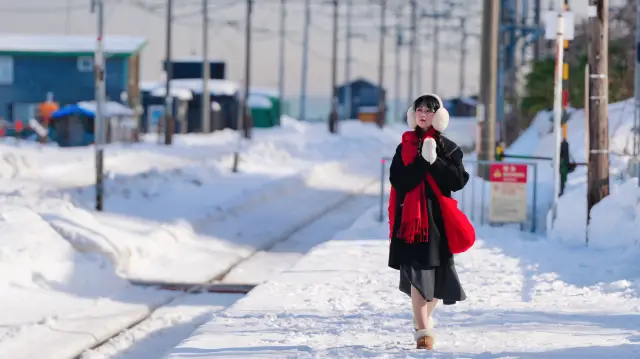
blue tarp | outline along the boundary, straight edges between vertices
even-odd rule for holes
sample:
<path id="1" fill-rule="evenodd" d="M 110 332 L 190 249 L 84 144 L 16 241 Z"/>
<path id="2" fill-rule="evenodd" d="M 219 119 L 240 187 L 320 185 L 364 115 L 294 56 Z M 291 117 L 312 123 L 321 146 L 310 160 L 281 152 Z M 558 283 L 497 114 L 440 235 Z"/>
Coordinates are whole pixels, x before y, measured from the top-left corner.
<path id="1" fill-rule="evenodd" d="M 56 119 L 72 115 L 81 115 L 93 118 L 96 112 L 96 105 L 94 101 L 89 102 L 82 102 L 65 106 L 61 109 L 53 113 L 51 117 L 52 119 Z M 106 117 L 131 116 L 135 116 L 135 111 L 119 103 L 111 101 L 106 103 L 104 107 L 103 114 Z"/>
<path id="2" fill-rule="evenodd" d="M 67 105 L 52 114 L 50 118 L 55 119 L 72 115 L 83 115 L 89 117 L 94 117 L 95 113 L 84 108 L 76 104 Z"/>

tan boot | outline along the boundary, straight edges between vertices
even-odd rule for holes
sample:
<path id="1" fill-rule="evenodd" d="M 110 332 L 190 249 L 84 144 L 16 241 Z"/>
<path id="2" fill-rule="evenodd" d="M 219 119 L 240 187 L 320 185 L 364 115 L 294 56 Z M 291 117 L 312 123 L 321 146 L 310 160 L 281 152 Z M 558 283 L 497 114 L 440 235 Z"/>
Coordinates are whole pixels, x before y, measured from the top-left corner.
<path id="1" fill-rule="evenodd" d="M 415 341 L 416 339 L 416 349 L 423 349 L 432 350 L 435 342 L 435 335 L 431 329 L 423 329 L 415 331 L 414 336 Z"/>

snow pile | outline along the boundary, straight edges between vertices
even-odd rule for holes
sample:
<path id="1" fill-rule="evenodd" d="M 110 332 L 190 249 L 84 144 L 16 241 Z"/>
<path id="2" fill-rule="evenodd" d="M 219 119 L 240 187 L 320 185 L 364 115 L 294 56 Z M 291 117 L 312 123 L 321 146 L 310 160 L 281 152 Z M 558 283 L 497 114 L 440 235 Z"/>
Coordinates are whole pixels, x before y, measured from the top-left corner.
<path id="1" fill-rule="evenodd" d="M 605 248 L 613 246 L 637 246 L 638 238 L 630 233 L 627 229 L 637 228 L 637 204 L 633 204 L 637 199 L 637 190 L 631 185 L 624 183 L 630 180 L 626 172 L 627 164 L 633 151 L 633 99 L 609 105 L 609 140 L 611 152 L 610 157 L 611 189 L 612 195 L 595 206 L 588 233 L 590 246 Z M 557 217 L 548 233 L 549 238 L 571 244 L 584 245 L 587 239 L 587 205 L 586 201 L 587 175 L 586 166 L 578 166 L 574 172 L 569 175 L 565 192 L 559 201 Z M 538 114 L 530 127 L 509 149 L 506 153 L 539 156 L 553 157 L 555 140 L 552 131 L 552 113 L 544 111 Z M 573 110 L 568 122 L 568 140 L 570 147 L 570 155 L 573 161 L 583 164 L 586 160 L 586 148 L 587 125 L 583 110 Z M 550 207 L 553 185 L 553 170 L 551 161 L 537 161 L 540 169 L 538 186 L 539 200 L 539 208 L 546 210 Z"/>
<path id="2" fill-rule="evenodd" d="M 447 357 L 554 358 L 634 358 L 640 356 L 640 349 L 628 342 L 640 334 L 638 315 L 640 304 L 633 285 L 628 279 L 637 277 L 636 260 L 638 253 L 610 253 L 611 257 L 583 249 L 566 249 L 545 241 L 535 241 L 518 231 L 480 227 L 478 243 L 470 251 L 456 258 L 457 268 L 468 299 L 454 306 L 438 307 L 435 315 L 438 321 L 435 355 Z M 253 356 L 264 358 L 358 358 L 365 357 L 388 358 L 408 358 L 417 356 L 412 335 L 410 298 L 397 290 L 398 272 L 387 267 L 388 243 L 386 239 L 387 224 L 375 221 L 376 209 L 370 209 L 350 229 L 341 233 L 333 240 L 318 246 L 291 269 L 255 289 L 226 310 L 217 314 L 166 355 L 166 359 L 193 358 L 242 358 Z M 617 263 L 614 268 L 601 265 L 602 260 Z"/>
<path id="3" fill-rule="evenodd" d="M 131 287 L 127 282 L 116 276 L 112 263 L 104 257 L 96 254 L 78 252 L 66 241 L 37 213 L 22 206 L 0 205 L 0 286 L 2 293 L 0 300 L 1 315 L 0 320 L 0 356 L 19 359 L 42 357 L 42 348 L 49 348 L 52 357 L 71 357 L 83 349 L 109 336 L 123 325 L 147 313 L 149 307 L 160 303 L 168 297 L 166 293 Z"/>
<path id="4" fill-rule="evenodd" d="M 592 219 L 588 229 L 588 237 L 596 241 L 597 246 L 602 247 L 627 247 L 640 245 L 640 187 L 638 187 L 637 179 L 634 178 L 612 188 L 612 193 L 607 197 L 593 207 L 591 214 Z"/>
<path id="5" fill-rule="evenodd" d="M 466 152 L 470 152 L 474 150 L 476 145 L 476 130 L 478 125 L 476 117 L 455 117 L 450 120 L 448 128 L 444 132 L 445 136 L 446 136 L 455 142 Z"/>

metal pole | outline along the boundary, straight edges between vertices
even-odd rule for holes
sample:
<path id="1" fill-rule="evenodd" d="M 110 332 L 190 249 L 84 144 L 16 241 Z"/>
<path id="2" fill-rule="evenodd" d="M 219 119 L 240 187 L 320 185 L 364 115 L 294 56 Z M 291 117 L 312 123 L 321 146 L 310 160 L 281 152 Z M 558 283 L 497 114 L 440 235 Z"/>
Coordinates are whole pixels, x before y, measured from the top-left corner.
<path id="1" fill-rule="evenodd" d="M 351 119 L 352 115 L 352 105 L 353 107 L 352 99 L 351 76 L 351 48 L 352 30 L 351 25 L 353 13 L 353 5 L 352 0 L 346 0 L 346 32 L 345 47 L 346 45 L 345 54 L 345 110 L 344 119 L 346 120 Z"/>
<path id="2" fill-rule="evenodd" d="M 533 172 L 534 176 L 533 191 L 533 206 L 532 229 L 532 233 L 535 233 L 537 225 L 537 194 L 538 172 L 538 165 L 537 163 L 533 163 Z"/>
<path id="3" fill-rule="evenodd" d="M 97 6 L 97 32 L 96 49 L 94 61 L 96 111 L 94 119 L 94 140 L 95 154 L 96 176 L 96 211 L 103 211 L 104 177 L 104 147 L 105 138 L 104 134 L 105 130 L 104 106 L 106 101 L 105 72 L 105 63 L 103 37 L 104 37 L 104 4 L 103 0 L 93 0 L 92 5 L 92 12 L 95 12 Z"/>
<path id="4" fill-rule="evenodd" d="M 278 85 L 279 103 L 278 124 L 280 124 L 281 119 L 283 112 L 284 101 L 285 83 L 285 47 L 286 25 L 286 0 L 281 0 L 280 28 L 279 59 L 279 78 Z"/>
<path id="5" fill-rule="evenodd" d="M 338 32 L 338 15 L 339 5 L 338 0 L 333 0 L 333 25 L 332 58 L 331 91 L 332 95 L 331 106 L 331 110 L 328 121 L 329 133 L 337 133 L 338 117 L 338 101 L 337 78 L 337 54 Z"/>
<path id="6" fill-rule="evenodd" d="M 378 80 L 379 84 L 378 113 L 378 119 L 377 123 L 379 128 L 383 128 L 386 121 L 386 102 L 384 86 L 384 61 L 385 47 L 386 25 L 386 14 L 387 0 L 381 0 L 381 6 L 380 19 L 381 23 L 379 45 L 379 69 Z"/>
<path id="7" fill-rule="evenodd" d="M 554 185 L 552 213 L 552 217 L 555 221 L 557 214 L 557 205 L 560 192 L 560 149 L 562 138 L 561 131 L 562 109 L 562 86 L 564 55 L 564 22 L 563 11 L 558 12 L 556 30 L 557 30 L 556 39 L 556 48 L 557 52 L 555 72 L 554 97 L 554 123 L 553 130 L 555 141 L 554 145 L 553 170 L 553 177 Z"/>
<path id="8" fill-rule="evenodd" d="M 384 190 L 386 166 L 386 159 L 382 158 L 381 162 L 380 179 L 380 196 L 379 200 L 380 204 L 379 211 L 379 221 L 382 222 L 384 217 L 383 213 L 384 201 Z"/>
<path id="9" fill-rule="evenodd" d="M 587 199 L 589 214 L 587 223 L 589 223 L 592 207 L 609 194 L 609 187 L 610 183 L 609 174 L 608 95 L 608 0 L 590 0 L 590 5 L 596 6 L 597 16 L 590 19 L 592 31 L 592 35 L 589 43 L 591 47 L 589 55 L 590 75 L 589 87 L 590 93 L 589 115 L 590 119 L 590 145 L 588 180 L 588 195 Z"/>
<path id="10" fill-rule="evenodd" d="M 250 139 L 252 134 L 252 130 L 253 124 L 251 120 L 249 104 L 251 77 L 251 61 L 252 55 L 251 51 L 252 45 L 252 24 L 253 0 L 246 0 L 245 48 L 245 70 L 244 93 L 242 109 L 244 130 L 243 133 L 245 138 Z"/>
<path id="11" fill-rule="evenodd" d="M 233 161 L 232 172 L 238 172 L 239 162 L 239 153 L 241 149 L 242 139 L 243 137 L 248 138 L 248 129 L 250 125 L 245 122 L 248 120 L 248 101 L 250 90 L 250 77 L 251 51 L 251 23 L 253 0 L 247 0 L 246 5 L 246 16 L 245 39 L 245 74 L 243 95 L 241 101 L 238 113 L 237 132 L 238 130 L 238 141 Z"/>
<path id="12" fill-rule="evenodd" d="M 418 96 L 423 93 L 423 88 L 422 88 L 424 80 L 423 73 L 423 62 L 425 59 L 423 58 L 422 39 L 420 35 L 422 30 L 419 22 L 416 25 L 416 35 L 414 39 L 415 43 L 414 47 L 415 65 L 415 76 L 417 80 L 414 83 L 414 87 L 415 95 Z"/>
<path id="13" fill-rule="evenodd" d="M 173 113 L 172 108 L 173 100 L 170 89 L 170 82 L 173 74 L 172 57 L 172 22 L 173 0 L 167 0 L 166 31 L 165 64 L 166 68 L 165 71 L 166 75 L 165 98 L 164 128 L 165 136 L 165 145 L 172 145 L 173 129 L 174 129 L 173 122 Z"/>
<path id="14" fill-rule="evenodd" d="M 396 116 L 401 116 L 402 112 L 400 109 L 400 98 L 401 100 L 400 87 L 401 74 L 400 69 L 401 55 L 402 37 L 402 33 L 401 22 L 397 20 L 396 27 L 396 33 L 395 56 L 395 64 L 394 87 L 394 111 L 392 115 L 392 121 L 395 122 Z M 396 18 L 400 19 L 402 14 L 399 6 L 396 11 Z"/>
<path id="15" fill-rule="evenodd" d="M 411 0 L 411 8 L 410 12 L 411 20 L 411 28 L 409 55 L 408 91 L 407 98 L 409 102 L 409 106 L 413 105 L 412 104 L 414 93 L 414 81 L 415 59 L 415 51 L 417 19 L 417 13 L 416 15 L 417 5 L 416 0 Z"/>
<path id="16" fill-rule="evenodd" d="M 460 46 L 460 52 L 459 75 L 459 96 L 461 100 L 464 95 L 465 81 L 465 70 L 467 51 L 467 42 L 469 34 L 467 33 L 466 26 L 466 18 L 461 16 L 460 21 L 460 26 L 462 34 L 462 38 Z"/>
<path id="17" fill-rule="evenodd" d="M 540 16 L 541 4 L 541 0 L 535 0 L 534 3 L 534 25 L 537 27 L 541 26 L 540 25 Z M 540 60 L 542 43 L 543 39 L 544 38 L 540 38 L 535 41 L 534 48 L 534 52 L 533 56 L 535 61 L 536 61 Z"/>
<path id="18" fill-rule="evenodd" d="M 209 86 L 210 72 L 208 45 L 208 0 L 203 0 L 202 5 L 203 20 L 202 37 L 203 54 L 202 69 L 202 82 L 203 87 L 201 103 L 202 109 L 202 132 L 207 133 L 211 132 L 211 124 L 210 117 L 211 111 L 210 90 Z M 185 129 L 182 129 L 181 133 L 186 133 Z M 184 122 L 183 125 L 187 125 Z"/>
<path id="19" fill-rule="evenodd" d="M 303 45 L 302 63 L 301 84 L 299 111 L 299 121 L 306 121 L 306 97 L 307 85 L 308 65 L 309 43 L 309 34 L 311 18 L 310 0 L 305 0 L 305 18 L 304 22 Z"/>
<path id="20" fill-rule="evenodd" d="M 436 14 L 436 16 L 432 19 L 434 27 L 433 40 L 433 48 L 432 55 L 433 59 L 432 70 L 432 88 L 430 92 L 438 94 L 439 61 L 439 32 L 440 28 L 439 23 L 438 4 L 441 2 L 438 0 L 433 0 L 433 9 Z"/>
<path id="21" fill-rule="evenodd" d="M 640 0 L 636 0 L 636 47 L 634 91 L 635 104 L 634 119 L 634 130 L 633 153 L 635 157 L 636 176 L 638 177 L 638 185 L 640 188 L 640 109 Z"/>

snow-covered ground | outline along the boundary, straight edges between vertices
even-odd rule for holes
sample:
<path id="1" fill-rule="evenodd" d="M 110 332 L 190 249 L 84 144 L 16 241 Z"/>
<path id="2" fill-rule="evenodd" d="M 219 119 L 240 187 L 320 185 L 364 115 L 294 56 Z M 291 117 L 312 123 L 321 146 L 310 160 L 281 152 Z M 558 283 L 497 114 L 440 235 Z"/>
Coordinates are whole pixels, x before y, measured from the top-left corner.
<path id="1" fill-rule="evenodd" d="M 223 274 L 229 267 L 263 247 L 274 245 L 305 223 L 323 214 L 355 194 L 363 193 L 360 208 L 351 208 L 357 213 L 377 200 L 370 186 L 378 180 L 378 159 L 393 150 L 404 128 L 400 126 L 381 131 L 373 125 L 343 123 L 340 135 L 329 135 L 324 124 L 309 125 L 285 118 L 281 128 L 255 131 L 254 139 L 243 144 L 239 174 L 231 173 L 232 155 L 238 138 L 231 130 L 208 135 L 176 136 L 174 146 L 163 147 L 150 137 L 142 144 L 108 146 L 105 152 L 106 188 L 104 213 L 93 212 L 94 153 L 92 148 L 60 148 L 23 142 L 18 146 L 10 139 L 0 143 L 0 291 L 0 310 L 7 314 L 0 317 L 0 357 L 39 358 L 43 347 L 51 348 L 47 358 L 69 358 L 113 335 L 146 316 L 158 305 L 182 306 L 183 293 L 133 286 L 127 281 L 202 283 Z M 280 252 L 293 251 L 291 258 L 270 269 L 257 265 L 264 256 L 259 255 L 229 275 L 233 281 L 258 283 L 290 265 L 313 244 L 280 248 Z M 331 237 L 332 231 L 321 237 L 311 238 L 309 243 L 317 243 Z M 200 308 L 204 313 L 220 309 L 204 305 Z M 197 311 L 177 317 L 195 319 Z M 113 352 L 119 352 L 118 343 L 112 343 Z"/>
<path id="2" fill-rule="evenodd" d="M 207 135 L 176 136 L 174 147 L 159 146 L 151 136 L 142 144 L 109 146 L 106 151 L 107 188 L 104 213 L 93 212 L 93 149 L 85 148 L 66 149 L 0 140 L 0 296 L 0 329 L 0 358 L 42 358 L 42 348 L 50 348 L 46 358 L 121 359 L 158 358 L 175 346 L 170 358 L 193 357 L 416 357 L 411 336 L 409 300 L 397 290 L 397 273 L 386 268 L 386 222 L 372 222 L 377 213 L 380 157 L 391 155 L 405 127 L 401 125 L 378 130 L 373 124 L 341 123 L 340 135 L 328 135 L 324 124 L 303 124 L 284 118 L 282 128 L 256 130 L 252 141 L 243 144 L 239 174 L 229 172 L 237 138 L 231 130 Z M 590 225 L 590 241 L 603 248 L 584 248 L 579 221 L 583 180 L 580 170 L 570 176 L 570 187 L 561 202 L 561 214 L 569 218 L 555 223 L 549 239 L 508 228 L 477 227 L 481 239 L 472 251 L 458 257 L 458 268 L 470 300 L 440 311 L 438 357 L 450 358 L 633 358 L 638 357 L 640 272 L 637 268 L 637 237 L 640 193 L 629 179 L 593 210 L 600 215 Z M 224 278 L 224 282 L 261 284 L 247 296 L 214 293 L 192 294 L 131 285 L 129 281 L 199 283 L 215 279 L 239 262 Z M 540 120 L 509 150 L 522 154 L 550 155 L 544 120 Z M 474 119 L 453 119 L 449 137 L 472 148 Z M 539 212 L 550 198 L 551 172 L 542 165 L 538 185 Z M 570 122 L 572 151 L 578 161 L 584 136 L 580 137 L 578 112 Z M 163 306 L 144 321 L 93 350 L 87 350 L 142 319 L 158 306 Z M 612 170 L 622 169 L 626 159 L 614 159 Z M 366 211 L 350 230 L 334 236 Z M 623 105 L 611 105 L 612 114 L 625 112 Z M 482 194 L 478 187 L 470 195 L 477 204 Z M 181 341 L 202 324 L 192 337 Z M 614 137 L 626 132 L 616 129 Z"/>
<path id="3" fill-rule="evenodd" d="M 479 240 L 472 250 L 457 257 L 457 267 L 469 299 L 452 307 L 440 307 L 438 313 L 438 344 L 433 358 L 640 358 L 640 271 L 637 267 L 640 199 L 635 179 L 616 178 L 616 173 L 622 173 L 628 158 L 618 156 L 612 159 L 614 193 L 596 206 L 590 226 L 590 247 L 584 247 L 584 221 L 580 232 L 580 211 L 586 212 L 586 205 L 576 198 L 584 195 L 584 174 L 578 170 L 570 176 L 570 183 L 560 205 L 560 215 L 546 237 L 509 228 L 477 226 Z M 387 223 L 376 221 L 379 208 L 373 207 L 350 229 L 314 249 L 291 269 L 258 287 L 224 311 L 213 314 L 211 320 L 169 353 L 165 358 L 241 358 L 245 357 L 310 358 L 338 357 L 343 358 L 407 358 L 421 355 L 413 351 L 410 300 L 397 290 L 398 273 L 387 267 Z M 540 114 L 530 129 L 509 149 L 510 153 L 552 156 L 552 139 L 545 114 Z M 628 146 L 630 116 L 624 115 L 625 103 L 611 105 L 612 146 Z M 569 129 L 573 157 L 580 163 L 584 158 L 584 118 L 580 111 L 573 114 Z M 553 179 L 550 163 L 539 162 L 538 199 L 542 214 L 549 209 Z M 483 194 L 476 189 L 470 194 L 477 203 Z M 485 185 L 478 178 L 473 184 Z"/>
<path id="4" fill-rule="evenodd" d="M 603 358 L 630 359 L 640 357 L 640 300 L 634 287 L 626 278 L 638 278 L 637 251 L 600 253 L 586 248 L 571 248 L 530 236 L 518 231 L 478 227 L 479 240 L 472 250 L 456 258 L 457 266 L 468 300 L 453 306 L 437 308 L 437 341 L 434 358 Z M 334 240 L 318 246 L 291 269 L 255 289 L 226 310 L 212 315 L 212 319 L 166 355 L 171 359 L 194 358 L 408 358 L 423 357 L 413 347 L 410 299 L 397 290 L 398 272 L 387 267 L 388 243 L 384 236 L 387 231 L 387 224 L 377 222 L 377 210 L 373 208 L 362 216 L 352 228 L 337 235 Z"/>

